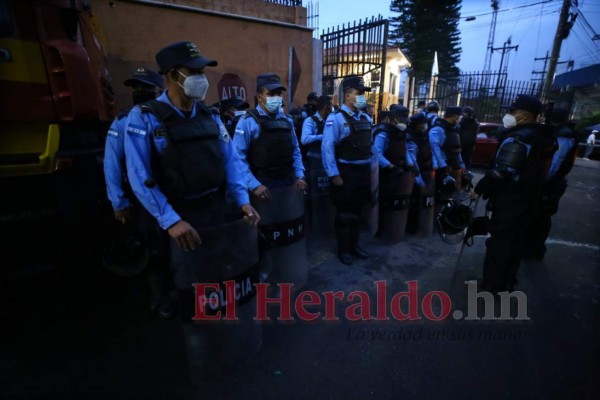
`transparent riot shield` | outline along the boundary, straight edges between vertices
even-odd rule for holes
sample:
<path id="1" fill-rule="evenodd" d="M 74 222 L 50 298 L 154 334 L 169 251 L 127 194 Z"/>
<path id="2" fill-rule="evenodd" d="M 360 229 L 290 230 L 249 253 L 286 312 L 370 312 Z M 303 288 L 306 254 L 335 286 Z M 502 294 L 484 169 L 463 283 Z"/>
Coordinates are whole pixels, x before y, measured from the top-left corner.
<path id="1" fill-rule="evenodd" d="M 379 164 L 377 158 L 374 156 L 372 162 L 370 166 L 371 170 L 371 201 L 368 208 L 369 210 L 369 232 L 371 236 L 375 236 L 379 229 L 379 189 L 380 185 L 379 178 Z"/>
<path id="2" fill-rule="evenodd" d="M 383 209 L 382 216 L 382 221 L 380 221 L 380 228 L 382 239 L 389 242 L 396 243 L 403 239 L 405 235 L 407 220 L 414 180 L 414 174 L 410 172 L 397 173 L 393 172 L 389 172 L 385 175 L 385 182 L 382 182 L 382 193 L 380 197 L 380 205 Z"/>
<path id="3" fill-rule="evenodd" d="M 433 171 L 426 173 L 422 173 L 422 177 L 425 182 L 425 187 L 422 188 L 418 200 L 418 212 L 417 233 L 420 237 L 424 237 L 426 238 L 431 236 L 433 232 L 435 197 L 435 172 Z"/>
<path id="4" fill-rule="evenodd" d="M 330 198 L 330 179 L 323 167 L 321 153 L 311 153 L 308 159 L 308 163 L 310 179 L 309 185 L 310 199 L 310 217 L 311 229 L 310 233 L 311 237 L 322 238 L 333 236 L 334 228 L 334 221 L 335 209 Z"/>
<path id="5" fill-rule="evenodd" d="M 258 353 L 262 343 L 262 330 L 260 324 L 253 320 L 256 313 L 256 290 L 254 286 L 259 280 L 259 270 L 258 234 L 256 228 L 242 220 L 238 220 L 210 227 L 203 227 L 205 222 L 201 215 L 181 215 L 189 223 L 196 228 L 202 239 L 202 244 L 197 246 L 195 250 L 186 252 L 178 247 L 174 240 L 170 241 L 171 259 L 176 287 L 179 293 L 183 326 L 183 334 L 192 383 L 201 383 L 214 376 L 218 376 L 225 365 L 246 359 Z M 235 304 L 235 321 L 223 320 L 228 309 L 232 309 Z M 198 287 L 199 284 L 212 284 L 212 287 Z M 217 320 L 207 320 L 218 317 L 219 312 L 221 318 Z"/>
<path id="6" fill-rule="evenodd" d="M 270 262 L 272 266 L 265 268 L 271 271 L 265 280 L 273 286 L 279 283 L 294 283 L 293 291 L 297 291 L 305 285 L 308 277 L 308 264 L 304 224 L 304 206 L 303 193 L 297 192 L 294 186 L 270 189 L 271 200 L 265 201 L 252 198 L 252 204 L 261 216 L 261 220 L 259 224 L 259 231 L 266 247 L 264 254 L 265 262 Z"/>

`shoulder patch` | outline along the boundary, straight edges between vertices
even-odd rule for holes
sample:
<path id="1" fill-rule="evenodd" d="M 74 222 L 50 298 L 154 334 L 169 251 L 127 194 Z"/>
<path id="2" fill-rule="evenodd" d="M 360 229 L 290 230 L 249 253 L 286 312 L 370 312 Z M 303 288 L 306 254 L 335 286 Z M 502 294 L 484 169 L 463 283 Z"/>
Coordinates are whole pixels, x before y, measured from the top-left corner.
<path id="1" fill-rule="evenodd" d="M 333 120 L 327 120 L 325 124 L 325 126 L 332 126 L 333 124 Z"/>
<path id="2" fill-rule="evenodd" d="M 230 137 L 228 132 L 225 126 L 221 125 L 220 128 L 220 136 L 221 140 L 225 143 L 229 143 L 231 141 L 231 137 Z"/>

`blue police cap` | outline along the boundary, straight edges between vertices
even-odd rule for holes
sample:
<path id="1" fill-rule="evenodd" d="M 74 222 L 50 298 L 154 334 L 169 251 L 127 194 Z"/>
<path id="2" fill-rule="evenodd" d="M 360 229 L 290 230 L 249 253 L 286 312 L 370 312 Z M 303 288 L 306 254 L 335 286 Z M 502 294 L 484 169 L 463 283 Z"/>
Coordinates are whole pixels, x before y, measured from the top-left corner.
<path id="1" fill-rule="evenodd" d="M 136 83 L 140 83 L 152 86 L 155 86 L 161 89 L 163 88 L 163 80 L 161 76 L 156 72 L 152 70 L 147 69 L 143 67 L 139 67 L 133 72 L 132 77 L 124 81 L 124 86 L 132 86 Z"/>
<path id="2" fill-rule="evenodd" d="M 447 107 L 446 107 L 444 116 L 457 115 L 461 115 L 462 109 L 461 107 L 451 106 Z"/>
<path id="3" fill-rule="evenodd" d="M 257 87 L 257 93 L 263 88 L 267 88 L 269 90 L 275 90 L 280 89 L 286 92 L 286 89 L 281 83 L 280 77 L 274 73 L 265 73 L 257 76 L 257 81 L 256 79 Z"/>
<path id="4" fill-rule="evenodd" d="M 518 110 L 522 110 L 530 112 L 537 115 L 541 113 L 542 108 L 542 104 L 539 99 L 533 96 L 521 94 L 519 94 L 510 106 L 506 106 L 503 108 L 507 108 L 511 111 Z"/>
<path id="5" fill-rule="evenodd" d="M 427 119 L 425 115 L 422 113 L 417 113 L 409 118 L 409 124 L 414 125 L 426 124 L 427 123 Z"/>
<path id="6" fill-rule="evenodd" d="M 392 117 L 399 118 L 403 120 L 407 120 L 409 115 L 409 109 L 406 107 L 402 105 L 398 104 L 395 104 L 390 107 L 390 112 Z"/>
<path id="7" fill-rule="evenodd" d="M 355 75 L 350 75 L 343 79 L 342 86 L 344 92 L 348 89 L 352 88 L 361 91 L 371 91 L 370 87 L 365 86 L 363 77 L 362 77 Z"/>
<path id="8" fill-rule="evenodd" d="M 249 108 L 249 104 L 243 99 L 241 97 L 235 96 L 230 98 L 222 100 L 220 103 L 222 111 L 223 110 L 227 110 L 233 107 L 234 108 L 245 108 L 243 109 Z"/>
<path id="9" fill-rule="evenodd" d="M 209 59 L 202 56 L 196 44 L 192 42 L 183 41 L 168 45 L 162 49 L 156 54 L 155 58 L 160 68 L 160 73 L 165 74 L 174 67 L 181 66 L 193 69 L 199 69 L 208 66 L 215 66 L 218 64 L 216 60 Z"/>

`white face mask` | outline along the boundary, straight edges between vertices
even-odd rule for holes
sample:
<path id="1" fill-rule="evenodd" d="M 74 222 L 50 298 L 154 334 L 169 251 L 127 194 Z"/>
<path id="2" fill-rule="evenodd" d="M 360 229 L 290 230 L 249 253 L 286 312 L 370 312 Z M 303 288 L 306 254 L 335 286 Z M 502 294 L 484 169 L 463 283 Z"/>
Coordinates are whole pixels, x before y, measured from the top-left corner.
<path id="1" fill-rule="evenodd" d="M 235 111 L 234 112 L 234 117 L 242 116 L 246 114 L 246 111 L 244 110 L 237 110 Z"/>
<path id="2" fill-rule="evenodd" d="M 283 101 L 281 96 L 265 96 L 266 98 L 265 108 L 266 108 L 268 112 L 273 114 L 278 112 L 281 106 Z"/>
<path id="3" fill-rule="evenodd" d="M 509 129 L 514 127 L 517 125 L 517 121 L 515 117 L 515 116 L 512 115 L 507 113 L 503 118 L 502 121 L 505 128 Z"/>
<path id="4" fill-rule="evenodd" d="M 367 104 L 366 99 L 364 95 L 358 95 L 355 97 L 355 101 L 354 106 L 359 110 L 363 110 L 366 108 Z"/>
<path id="5" fill-rule="evenodd" d="M 209 87 L 209 83 L 205 75 L 206 74 L 199 74 L 187 76 L 178 70 L 179 74 L 185 78 L 182 86 L 178 81 L 178 83 L 184 90 L 185 96 L 199 100 L 204 100 L 206 96 Z"/>
<path id="6" fill-rule="evenodd" d="M 408 126 L 404 123 L 399 123 L 395 124 L 396 128 L 402 131 L 405 131 L 407 127 Z"/>

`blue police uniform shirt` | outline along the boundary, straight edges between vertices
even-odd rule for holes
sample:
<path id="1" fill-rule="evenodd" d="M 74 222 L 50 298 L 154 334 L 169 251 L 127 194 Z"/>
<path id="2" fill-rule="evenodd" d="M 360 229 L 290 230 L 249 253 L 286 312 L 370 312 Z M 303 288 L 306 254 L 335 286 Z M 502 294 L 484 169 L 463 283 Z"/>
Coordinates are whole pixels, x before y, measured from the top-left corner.
<path id="1" fill-rule="evenodd" d="M 407 149 L 406 156 L 406 162 L 409 168 L 415 168 L 417 172 L 415 175 L 415 183 L 421 187 L 425 187 L 425 183 L 420 173 L 420 169 L 417 161 L 418 145 L 414 142 L 410 140 L 407 140 L 406 145 Z"/>
<path id="2" fill-rule="evenodd" d="M 445 134 L 444 129 L 440 126 L 434 126 L 429 132 L 429 136 L 432 153 L 433 168 L 436 169 L 443 168 L 447 167 L 446 156 L 442 149 L 445 141 Z M 460 168 L 465 168 L 465 165 L 462 159 L 462 155 L 460 154 L 458 155 L 460 166 Z"/>
<path id="3" fill-rule="evenodd" d="M 342 112 L 337 112 L 329 115 L 326 121 L 323 134 L 322 145 L 322 149 L 323 165 L 329 177 L 333 177 L 339 175 L 339 171 L 337 167 L 337 162 L 348 164 L 361 165 L 374 163 L 377 159 L 377 152 L 374 146 L 372 148 L 372 157 L 364 160 L 350 161 L 336 158 L 335 147 L 339 144 L 341 140 L 350 135 L 351 131 L 349 126 Z M 358 121 L 369 121 L 372 125 L 372 120 L 369 115 L 359 110 L 355 112 L 345 104 L 341 106 L 341 110 L 347 113 L 352 118 Z"/>
<path id="4" fill-rule="evenodd" d="M 122 210 L 128 208 L 130 204 L 123 188 L 126 171 L 125 168 L 125 156 L 124 143 L 126 116 L 115 118 L 107 133 L 104 157 L 104 172 L 108 198 L 112 205 L 113 211 Z"/>
<path id="5" fill-rule="evenodd" d="M 558 144 L 558 148 L 554 154 L 547 178 L 551 178 L 555 176 L 564 161 L 569 154 L 575 144 L 575 140 L 571 138 L 563 137 L 558 137 L 557 140 Z"/>
<path id="6" fill-rule="evenodd" d="M 302 128 L 301 143 L 306 146 L 313 142 L 322 141 L 323 137 L 323 134 L 318 134 L 318 128 L 317 124 L 312 117 L 309 117 L 304 120 Z M 322 123 L 323 119 L 317 111 L 314 115 Z M 314 151 L 308 151 L 307 156 L 315 156 Z M 317 154 L 320 155 L 320 153 Z"/>
<path id="7" fill-rule="evenodd" d="M 156 150 L 159 154 L 165 151 L 167 144 L 166 138 L 155 134 L 162 126 L 154 114 L 149 112 L 143 113 L 139 107 L 134 107 L 129 113 L 126 123 L 125 148 L 128 176 L 132 189 L 137 197 L 151 215 L 155 217 L 162 228 L 166 230 L 181 219 L 169 203 L 166 197 L 157 186 L 149 188 L 143 183 L 153 176 L 151 169 L 151 140 L 153 140 Z M 234 197 L 239 206 L 249 204 L 249 198 L 242 172 L 241 163 L 233 148 L 228 134 L 218 115 L 211 113 L 211 117 L 218 124 L 221 135 L 219 144 L 224 157 L 224 161 L 228 194 Z M 170 105 L 180 116 L 185 116 L 183 112 L 172 104 L 165 91 L 156 99 Z M 196 101 L 192 110 L 190 118 L 196 117 Z"/>
<path id="8" fill-rule="evenodd" d="M 245 187 L 253 191 L 262 184 L 254 175 L 251 171 L 247 158 L 247 153 L 250 147 L 251 141 L 257 139 L 260 133 L 260 126 L 254 118 L 247 114 L 240 119 L 236 127 L 233 142 L 233 146 L 237 153 L 241 162 L 241 170 L 244 177 Z M 293 167 L 296 178 L 304 178 L 304 167 L 302 161 L 302 156 L 300 151 L 297 137 L 295 133 L 294 126 L 292 118 L 280 109 L 275 115 L 275 119 L 286 119 L 290 122 L 292 131 L 291 137 L 293 148 Z M 259 115 L 264 116 L 269 116 L 271 115 L 264 111 L 260 105 L 257 105 L 256 109 Z"/>

